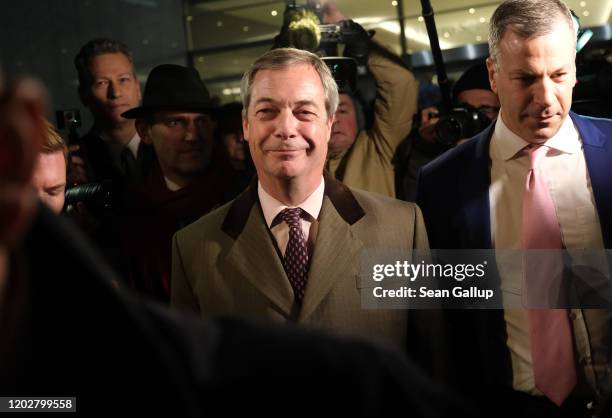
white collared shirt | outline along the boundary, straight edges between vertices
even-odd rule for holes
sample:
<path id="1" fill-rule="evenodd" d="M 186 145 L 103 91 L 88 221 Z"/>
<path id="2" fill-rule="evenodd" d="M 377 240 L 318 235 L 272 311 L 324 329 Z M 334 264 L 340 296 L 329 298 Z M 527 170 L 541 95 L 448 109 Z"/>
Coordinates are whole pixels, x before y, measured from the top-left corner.
<path id="1" fill-rule="evenodd" d="M 126 146 L 130 151 L 136 160 L 137 159 L 139 146 L 141 142 L 141 139 L 137 132 L 135 134 L 125 146 L 115 142 L 111 142 L 109 138 L 102 134 L 99 134 L 100 138 L 104 141 L 107 146 L 107 148 L 116 167 L 121 167 L 121 155 Z"/>
<path id="2" fill-rule="evenodd" d="M 557 133 L 542 145 L 551 149 L 539 164 L 545 175 L 561 229 L 563 245 L 568 249 L 604 249 L 599 217 L 595 206 L 593 192 L 580 137 L 569 115 Z M 491 183 L 489 189 L 492 243 L 497 250 L 521 250 L 522 207 L 525 183 L 530 164 L 528 156 L 520 151 L 529 143 L 512 132 L 504 123 L 500 112 L 491 141 L 490 151 L 491 167 Z M 504 313 L 508 338 L 507 343 L 511 355 L 514 389 L 541 396 L 534 383 L 527 311 L 523 309 L 506 309 Z M 523 274 L 522 258 L 509 254 L 504 257 L 498 251 L 497 262 L 505 297 L 519 297 Z M 579 354 L 585 347 L 576 346 Z"/>
<path id="3" fill-rule="evenodd" d="M 137 159 L 139 146 L 141 141 L 141 139 L 138 134 L 137 132 L 131 140 L 130 140 L 126 146 L 131 152 L 133 155 L 135 159 Z"/>
<path id="4" fill-rule="evenodd" d="M 286 208 L 293 208 L 285 205 L 273 197 L 265 190 L 260 182 L 258 182 L 258 193 L 259 199 L 267 226 L 270 228 L 274 220 L 279 213 Z M 323 176 L 320 183 L 313 193 L 302 202 L 296 206 L 308 213 L 313 219 L 317 219 L 321 209 L 323 201 L 325 186 Z M 274 237 L 283 256 L 284 256 L 289 238 L 289 227 L 284 221 L 271 228 L 271 232 Z M 304 234 L 304 238 L 307 242 L 309 236 L 311 221 L 303 218 L 301 220 L 302 230 Z"/>

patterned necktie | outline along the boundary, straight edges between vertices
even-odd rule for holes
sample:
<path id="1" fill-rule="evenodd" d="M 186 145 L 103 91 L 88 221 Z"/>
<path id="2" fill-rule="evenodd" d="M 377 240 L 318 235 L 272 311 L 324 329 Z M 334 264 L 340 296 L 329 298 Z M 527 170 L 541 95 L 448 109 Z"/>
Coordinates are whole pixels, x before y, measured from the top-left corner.
<path id="1" fill-rule="evenodd" d="M 286 208 L 281 213 L 282 220 L 286 222 L 289 227 L 289 238 L 283 260 L 283 265 L 294 292 L 295 296 L 299 304 L 302 301 L 307 283 L 309 267 L 310 267 L 308 252 L 301 224 L 301 217 L 302 209 L 298 208 Z"/>
<path id="2" fill-rule="evenodd" d="M 529 309 L 528 312 L 533 368 L 536 387 L 557 405 L 561 405 L 576 385 L 576 372 L 571 327 L 567 309 Z M 538 168 L 538 164 L 545 156 L 548 148 L 543 146 L 534 146 L 526 149 L 530 159 L 530 169 L 527 176 L 523 202 L 522 244 L 524 250 L 540 249 L 561 250 L 562 246 L 561 232 L 553 201 L 547 187 L 543 171 Z M 525 294 L 531 301 L 527 306 L 531 308 L 539 304 L 552 293 L 559 293 L 552 289 L 561 287 L 563 265 L 559 250 L 535 254 L 525 250 L 524 276 L 525 280 Z"/>

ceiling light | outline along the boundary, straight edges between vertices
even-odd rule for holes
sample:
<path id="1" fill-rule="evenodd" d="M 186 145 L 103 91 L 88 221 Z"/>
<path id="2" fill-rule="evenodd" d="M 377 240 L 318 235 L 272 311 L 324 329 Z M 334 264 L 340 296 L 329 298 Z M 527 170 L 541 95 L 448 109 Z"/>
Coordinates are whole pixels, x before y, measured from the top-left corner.
<path id="1" fill-rule="evenodd" d="M 235 95 L 241 94 L 240 93 L 240 87 L 234 87 L 231 89 L 231 93 Z"/>
<path id="2" fill-rule="evenodd" d="M 581 7 L 586 7 L 586 3 L 585 1 L 581 1 L 580 4 Z"/>
<path id="3" fill-rule="evenodd" d="M 450 33 L 448 32 L 444 32 L 443 36 L 446 38 L 449 38 L 450 37 Z"/>
<path id="4" fill-rule="evenodd" d="M 243 26 L 243 28 L 242 28 L 244 32 L 248 32 L 249 31 L 249 27 L 247 26 Z"/>
<path id="5" fill-rule="evenodd" d="M 423 22 L 424 20 L 423 16 L 419 16 L 417 20 L 420 22 Z"/>
<path id="6" fill-rule="evenodd" d="M 279 13 L 275 10 L 272 10 L 271 13 L 272 16 L 277 16 L 278 14 Z"/>
<path id="7" fill-rule="evenodd" d="M 589 12 L 588 10 L 584 10 L 583 12 L 583 16 L 587 17 L 588 15 L 589 17 Z"/>
<path id="8" fill-rule="evenodd" d="M 479 20 L 481 23 L 485 23 L 486 19 L 484 17 L 480 17 Z"/>
<path id="9" fill-rule="evenodd" d="M 471 8 L 467 11 L 471 14 L 474 14 L 475 13 L 475 9 L 473 8 Z"/>
<path id="10" fill-rule="evenodd" d="M 479 35 L 477 36 L 476 37 L 476 41 L 478 41 L 478 42 L 482 41 L 482 37 Z"/>
<path id="11" fill-rule="evenodd" d="M 223 26 L 223 22 L 221 21 L 217 21 L 216 23 L 217 27 L 221 27 Z"/>
<path id="12" fill-rule="evenodd" d="M 229 88 L 225 88 L 222 90 L 222 94 L 228 96 L 226 95 L 231 95 L 232 93 L 231 89 Z"/>
<path id="13" fill-rule="evenodd" d="M 399 3 L 395 0 L 394 0 L 391 2 L 392 6 L 396 7 L 398 4 Z"/>
<path id="14" fill-rule="evenodd" d="M 186 17 L 186 19 L 189 23 L 190 22 L 193 20 L 193 16 L 190 15 Z"/>

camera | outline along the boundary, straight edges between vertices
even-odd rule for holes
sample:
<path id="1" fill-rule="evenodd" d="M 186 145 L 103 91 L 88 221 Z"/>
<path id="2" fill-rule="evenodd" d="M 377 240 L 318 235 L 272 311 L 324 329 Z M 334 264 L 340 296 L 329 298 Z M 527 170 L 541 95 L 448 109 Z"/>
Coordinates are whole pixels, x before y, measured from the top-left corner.
<path id="1" fill-rule="evenodd" d="M 80 113 L 78 109 L 67 109 L 56 111 L 56 115 L 57 125 L 58 129 L 63 130 L 72 130 L 81 127 L 81 118 Z"/>
<path id="2" fill-rule="evenodd" d="M 436 136 L 439 143 L 448 146 L 454 146 L 459 140 L 463 139 L 470 138 L 485 129 L 492 121 L 477 109 L 466 104 L 465 106 L 452 109 L 447 115 L 441 115 L 439 120 L 435 126 Z"/>
<path id="3" fill-rule="evenodd" d="M 114 208 L 113 197 L 116 193 L 113 186 L 112 181 L 108 181 L 93 183 L 89 183 L 76 186 L 67 189 L 65 197 L 65 207 L 74 206 L 81 201 L 94 216 L 102 217 L 112 212 Z"/>
<path id="4" fill-rule="evenodd" d="M 352 94 L 356 92 L 357 88 L 357 63 L 353 58 L 343 57 L 323 57 L 322 59 L 331 71 L 332 75 L 338 86 L 338 89 L 340 93 Z"/>

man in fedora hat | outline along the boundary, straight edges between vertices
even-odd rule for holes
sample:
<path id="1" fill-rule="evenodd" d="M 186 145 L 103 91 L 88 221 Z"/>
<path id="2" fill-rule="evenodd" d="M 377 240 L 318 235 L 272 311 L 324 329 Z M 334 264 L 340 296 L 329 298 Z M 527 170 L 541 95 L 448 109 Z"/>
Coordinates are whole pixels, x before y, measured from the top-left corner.
<path id="1" fill-rule="evenodd" d="M 225 181 L 228 168 L 220 158 L 213 158 L 213 143 L 214 123 L 211 116 L 212 108 L 208 91 L 196 69 L 170 64 L 156 66 L 151 72 L 145 86 L 142 105 L 123 113 L 122 117 L 136 120 L 136 128 L 143 142 L 153 146 L 157 162 L 143 183 L 131 189 L 127 197 L 126 224 L 122 229 L 124 250 L 129 256 L 124 269 L 124 274 L 135 288 L 164 301 L 168 301 L 171 257 L 171 237 L 178 229 L 185 226 L 227 200 Z"/>

